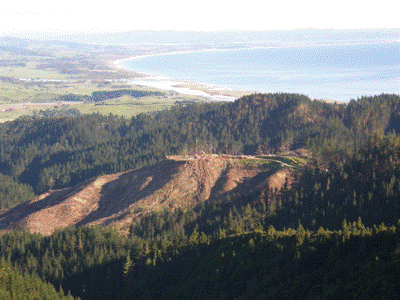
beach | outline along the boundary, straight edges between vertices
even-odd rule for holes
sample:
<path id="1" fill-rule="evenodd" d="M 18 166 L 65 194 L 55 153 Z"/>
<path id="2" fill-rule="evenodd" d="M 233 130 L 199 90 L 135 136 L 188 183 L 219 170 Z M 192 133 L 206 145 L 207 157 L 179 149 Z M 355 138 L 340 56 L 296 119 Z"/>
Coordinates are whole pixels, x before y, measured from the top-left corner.
<path id="1" fill-rule="evenodd" d="M 193 96 L 201 97 L 215 101 L 233 101 L 245 95 L 253 93 L 253 91 L 236 90 L 211 84 L 187 81 L 168 78 L 166 77 L 156 76 L 152 74 L 135 71 L 123 65 L 127 61 L 144 58 L 158 56 L 176 55 L 187 54 L 210 52 L 233 51 L 238 50 L 243 50 L 243 48 L 238 49 L 234 48 L 215 48 L 211 49 L 190 50 L 167 52 L 159 53 L 161 52 L 134 56 L 127 58 L 113 61 L 112 65 L 114 68 L 126 70 L 135 73 L 139 77 L 128 81 L 132 84 L 136 85 L 171 91 L 182 94 Z"/>
<path id="2" fill-rule="evenodd" d="M 157 52 L 132 57 L 114 62 L 114 67 L 134 72 L 139 75 L 129 82 L 134 84 L 220 101 L 232 101 L 242 96 L 258 92 L 265 93 L 284 92 L 304 94 L 313 99 L 340 101 L 345 101 L 365 95 L 396 92 L 395 83 L 398 78 L 393 71 L 397 69 L 396 60 L 397 54 L 393 54 L 393 44 L 397 48 L 397 43 L 382 43 L 359 42 L 355 43 L 264 45 L 245 45 L 233 48 L 199 49 L 179 51 Z M 381 74 L 385 74 L 386 78 L 382 78 Z M 377 59 L 372 62 L 371 58 Z"/>

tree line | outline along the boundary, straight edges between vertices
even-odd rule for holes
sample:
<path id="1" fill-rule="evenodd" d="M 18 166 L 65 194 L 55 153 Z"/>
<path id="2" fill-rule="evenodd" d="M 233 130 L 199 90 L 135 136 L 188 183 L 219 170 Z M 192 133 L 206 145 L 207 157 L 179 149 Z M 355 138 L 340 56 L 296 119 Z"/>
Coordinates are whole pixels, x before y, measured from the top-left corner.
<path id="1" fill-rule="evenodd" d="M 134 98 L 138 98 L 148 96 L 161 96 L 165 94 L 163 92 L 149 91 L 136 90 L 130 89 L 120 89 L 122 90 L 102 91 L 95 91 L 90 94 L 92 95 L 82 95 L 70 94 L 59 96 L 58 99 L 60 101 L 74 101 L 97 102 L 106 100 L 118 98 L 122 96 L 127 95 Z"/>

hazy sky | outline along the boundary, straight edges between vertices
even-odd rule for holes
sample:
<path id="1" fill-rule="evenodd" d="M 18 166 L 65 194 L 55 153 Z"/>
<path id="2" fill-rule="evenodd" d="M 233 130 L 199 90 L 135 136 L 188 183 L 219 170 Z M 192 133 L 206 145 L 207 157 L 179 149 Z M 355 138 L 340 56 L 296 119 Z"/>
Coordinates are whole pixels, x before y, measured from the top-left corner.
<path id="1" fill-rule="evenodd" d="M 100 31 L 135 30 L 184 30 L 207 31 L 232 30 L 267 30 L 313 28 L 400 28 L 398 13 L 393 0 L 366 1 L 354 0 L 319 1 L 313 0 L 290 0 L 268 1 L 252 0 L 240 1 L 214 0 L 186 1 L 180 0 L 102 1 L 72 0 L 68 1 L 28 0 L 13 0 L 0 3 L 0 35 L 12 35 L 29 31 L 63 33 Z"/>

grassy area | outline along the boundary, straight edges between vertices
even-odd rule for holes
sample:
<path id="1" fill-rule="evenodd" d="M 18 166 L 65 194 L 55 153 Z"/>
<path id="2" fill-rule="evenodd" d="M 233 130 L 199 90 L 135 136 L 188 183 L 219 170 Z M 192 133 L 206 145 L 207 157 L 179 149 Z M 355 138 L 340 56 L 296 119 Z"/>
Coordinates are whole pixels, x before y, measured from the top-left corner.
<path id="1" fill-rule="evenodd" d="M 305 157 L 292 157 L 291 160 L 292 160 L 294 165 L 299 166 L 303 166 L 307 164 L 309 162 L 309 158 Z"/>
<path id="2" fill-rule="evenodd" d="M 28 79 L 42 79 L 63 80 L 71 79 L 71 75 L 62 74 L 54 70 L 49 70 L 37 69 L 35 63 L 31 63 L 24 67 L 10 66 L 0 67 L 0 76 L 16 78 L 17 79 L 21 78 Z"/>
<path id="3" fill-rule="evenodd" d="M 310 159 L 306 157 L 290 156 L 257 156 L 261 159 L 266 160 L 274 160 L 279 161 L 283 163 L 289 164 L 295 166 L 304 166 L 309 160 Z"/>
<path id="4" fill-rule="evenodd" d="M 115 47 L 108 46 L 104 47 L 88 45 L 77 46 L 66 43 L 33 41 L 15 42 L 12 48 L 8 48 L 9 40 L 0 40 L 0 123 L 26 115 L 33 115 L 35 111 L 53 109 L 68 104 L 57 102 L 64 95 L 90 96 L 93 92 L 102 91 L 112 91 L 124 89 L 130 89 L 152 91 L 157 89 L 134 86 L 128 81 L 140 75 L 132 72 L 117 68 L 110 62 L 120 59 L 143 53 L 143 48 L 125 48 L 121 46 Z M 77 108 L 81 114 L 95 113 L 108 114 L 115 114 L 130 117 L 138 114 L 166 109 L 181 101 L 207 101 L 198 96 L 181 95 L 163 90 L 164 96 L 154 95 L 146 97 L 136 98 L 124 96 L 99 102 L 69 103 L 67 108 Z M 193 83 L 182 83 L 187 88 L 207 91 L 212 94 L 226 94 L 240 96 L 245 92 L 232 91 L 222 92 L 217 88 Z M 145 51 L 153 52 L 151 47 Z M 81 100 L 80 96 L 74 98 Z"/>
<path id="5" fill-rule="evenodd" d="M 42 67 L 47 63 L 46 58 L 30 57 L 20 58 L 9 55 L 7 57 L 11 63 L 0 65 L 0 122 L 12 120 L 25 115 L 33 115 L 36 111 L 52 109 L 61 107 L 78 109 L 80 113 L 85 114 L 95 113 L 123 115 L 128 118 L 137 114 L 168 109 L 177 102 L 186 101 L 205 101 L 200 97 L 180 95 L 172 92 L 162 91 L 162 95 L 153 95 L 145 97 L 135 98 L 127 95 L 114 99 L 97 102 L 72 102 L 64 103 L 58 102 L 63 95 L 91 96 L 93 92 L 124 90 L 153 91 L 157 89 L 144 87 L 134 86 L 123 78 L 117 78 L 101 79 L 95 69 L 86 68 L 87 73 L 78 75 L 68 75 L 52 67 Z M 75 60 L 71 70 L 80 70 L 80 65 Z M 116 70 L 114 76 L 122 76 Z M 64 59 L 63 71 L 67 64 Z M 53 57 L 51 61 L 54 64 Z"/>
<path id="6" fill-rule="evenodd" d="M 19 103 L 29 102 L 33 103 L 42 102 L 52 102 L 61 95 L 73 94 L 82 95 L 90 94 L 90 93 L 99 89 L 96 85 L 90 81 L 52 82 L 32 82 L 29 81 L 25 82 L 0 82 L 0 104 Z"/>
<path id="7" fill-rule="evenodd" d="M 51 89 L 48 87 L 42 85 L 29 83 L 23 84 L 17 84 L 5 82 L 0 82 L 0 104 L 18 103 L 29 102 L 47 102 L 52 101 L 60 94 L 55 87 L 55 89 Z"/>
<path id="8" fill-rule="evenodd" d="M 88 103 L 80 104 L 73 107 L 77 108 L 82 114 L 98 113 L 105 114 L 111 114 L 122 115 L 126 117 L 131 117 L 141 113 L 164 110 L 169 108 L 175 104 L 175 103 L 184 100 L 180 97 L 175 96 L 163 97 L 157 96 L 153 96 L 138 98 L 133 98 L 126 95 L 119 98 L 104 101 L 95 103 Z"/>
<path id="9" fill-rule="evenodd" d="M 30 110 L 29 112 L 23 111 L 8 111 L 4 112 L 0 111 L 0 123 L 5 123 L 3 122 L 11 121 L 20 117 L 24 115 L 31 115 L 32 113 Z"/>
<path id="10" fill-rule="evenodd" d="M 267 159 L 258 158 L 254 158 L 256 159 L 240 159 L 238 162 L 238 163 L 249 167 L 266 168 L 272 168 L 277 169 L 281 168 L 281 164 L 278 163 L 278 162 L 266 160 Z"/>
<path id="11" fill-rule="evenodd" d="M 156 90 L 144 87 L 134 86 L 124 81 L 116 81 L 89 79 L 74 79 L 63 81 L 26 81 L 15 78 L 8 77 L 0 81 L 0 122 L 12 120 L 25 115 L 32 115 L 35 110 L 43 110 L 52 109 L 63 105 L 57 101 L 60 96 L 74 94 L 72 95 L 90 96 L 93 92 L 106 91 L 112 91 L 124 89 L 133 89 L 139 91 L 153 91 Z M 99 102 L 88 102 L 79 104 L 71 102 L 65 104 L 67 107 L 76 108 L 83 114 L 95 113 L 110 114 L 110 113 L 130 117 L 142 113 L 166 109 L 180 101 L 186 101 L 201 100 L 200 98 L 178 95 L 171 92 L 163 92 L 164 96 L 154 95 L 146 97 L 134 98 L 126 95 L 119 98 L 107 100 Z"/>
<path id="12" fill-rule="evenodd" d="M 111 113 L 112 114 L 124 116 L 128 118 L 143 113 L 155 111 L 159 111 L 170 108 L 177 103 L 184 101 L 204 101 L 204 100 L 187 97 L 171 93 L 164 96 L 150 96 L 138 98 L 133 98 L 127 95 L 114 99 L 107 100 L 99 102 L 94 102 L 78 103 L 70 102 L 67 104 L 56 103 L 24 104 L 23 103 L 12 105 L 0 105 L 0 122 L 10 121 L 25 115 L 33 115 L 35 111 L 36 111 L 60 108 L 73 108 L 78 110 L 82 114 L 98 113 L 107 115 Z"/>

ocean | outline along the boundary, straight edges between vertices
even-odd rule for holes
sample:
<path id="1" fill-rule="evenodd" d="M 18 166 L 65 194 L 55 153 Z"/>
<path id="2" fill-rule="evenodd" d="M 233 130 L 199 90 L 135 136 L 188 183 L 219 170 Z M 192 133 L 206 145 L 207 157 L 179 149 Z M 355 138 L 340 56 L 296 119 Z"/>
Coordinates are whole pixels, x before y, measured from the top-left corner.
<path id="1" fill-rule="evenodd" d="M 177 53 L 134 58 L 123 62 L 122 66 L 131 70 L 152 75 L 148 80 L 148 85 L 155 81 L 160 83 L 174 80 L 195 82 L 238 90 L 267 93 L 284 92 L 303 94 L 315 99 L 321 99 L 347 101 L 366 95 L 377 95 L 383 93 L 400 94 L 400 44 L 395 42 L 389 43 L 375 43 L 309 46 L 266 48 L 259 48 L 236 50 Z M 146 79 L 140 82 L 146 85 Z"/>

